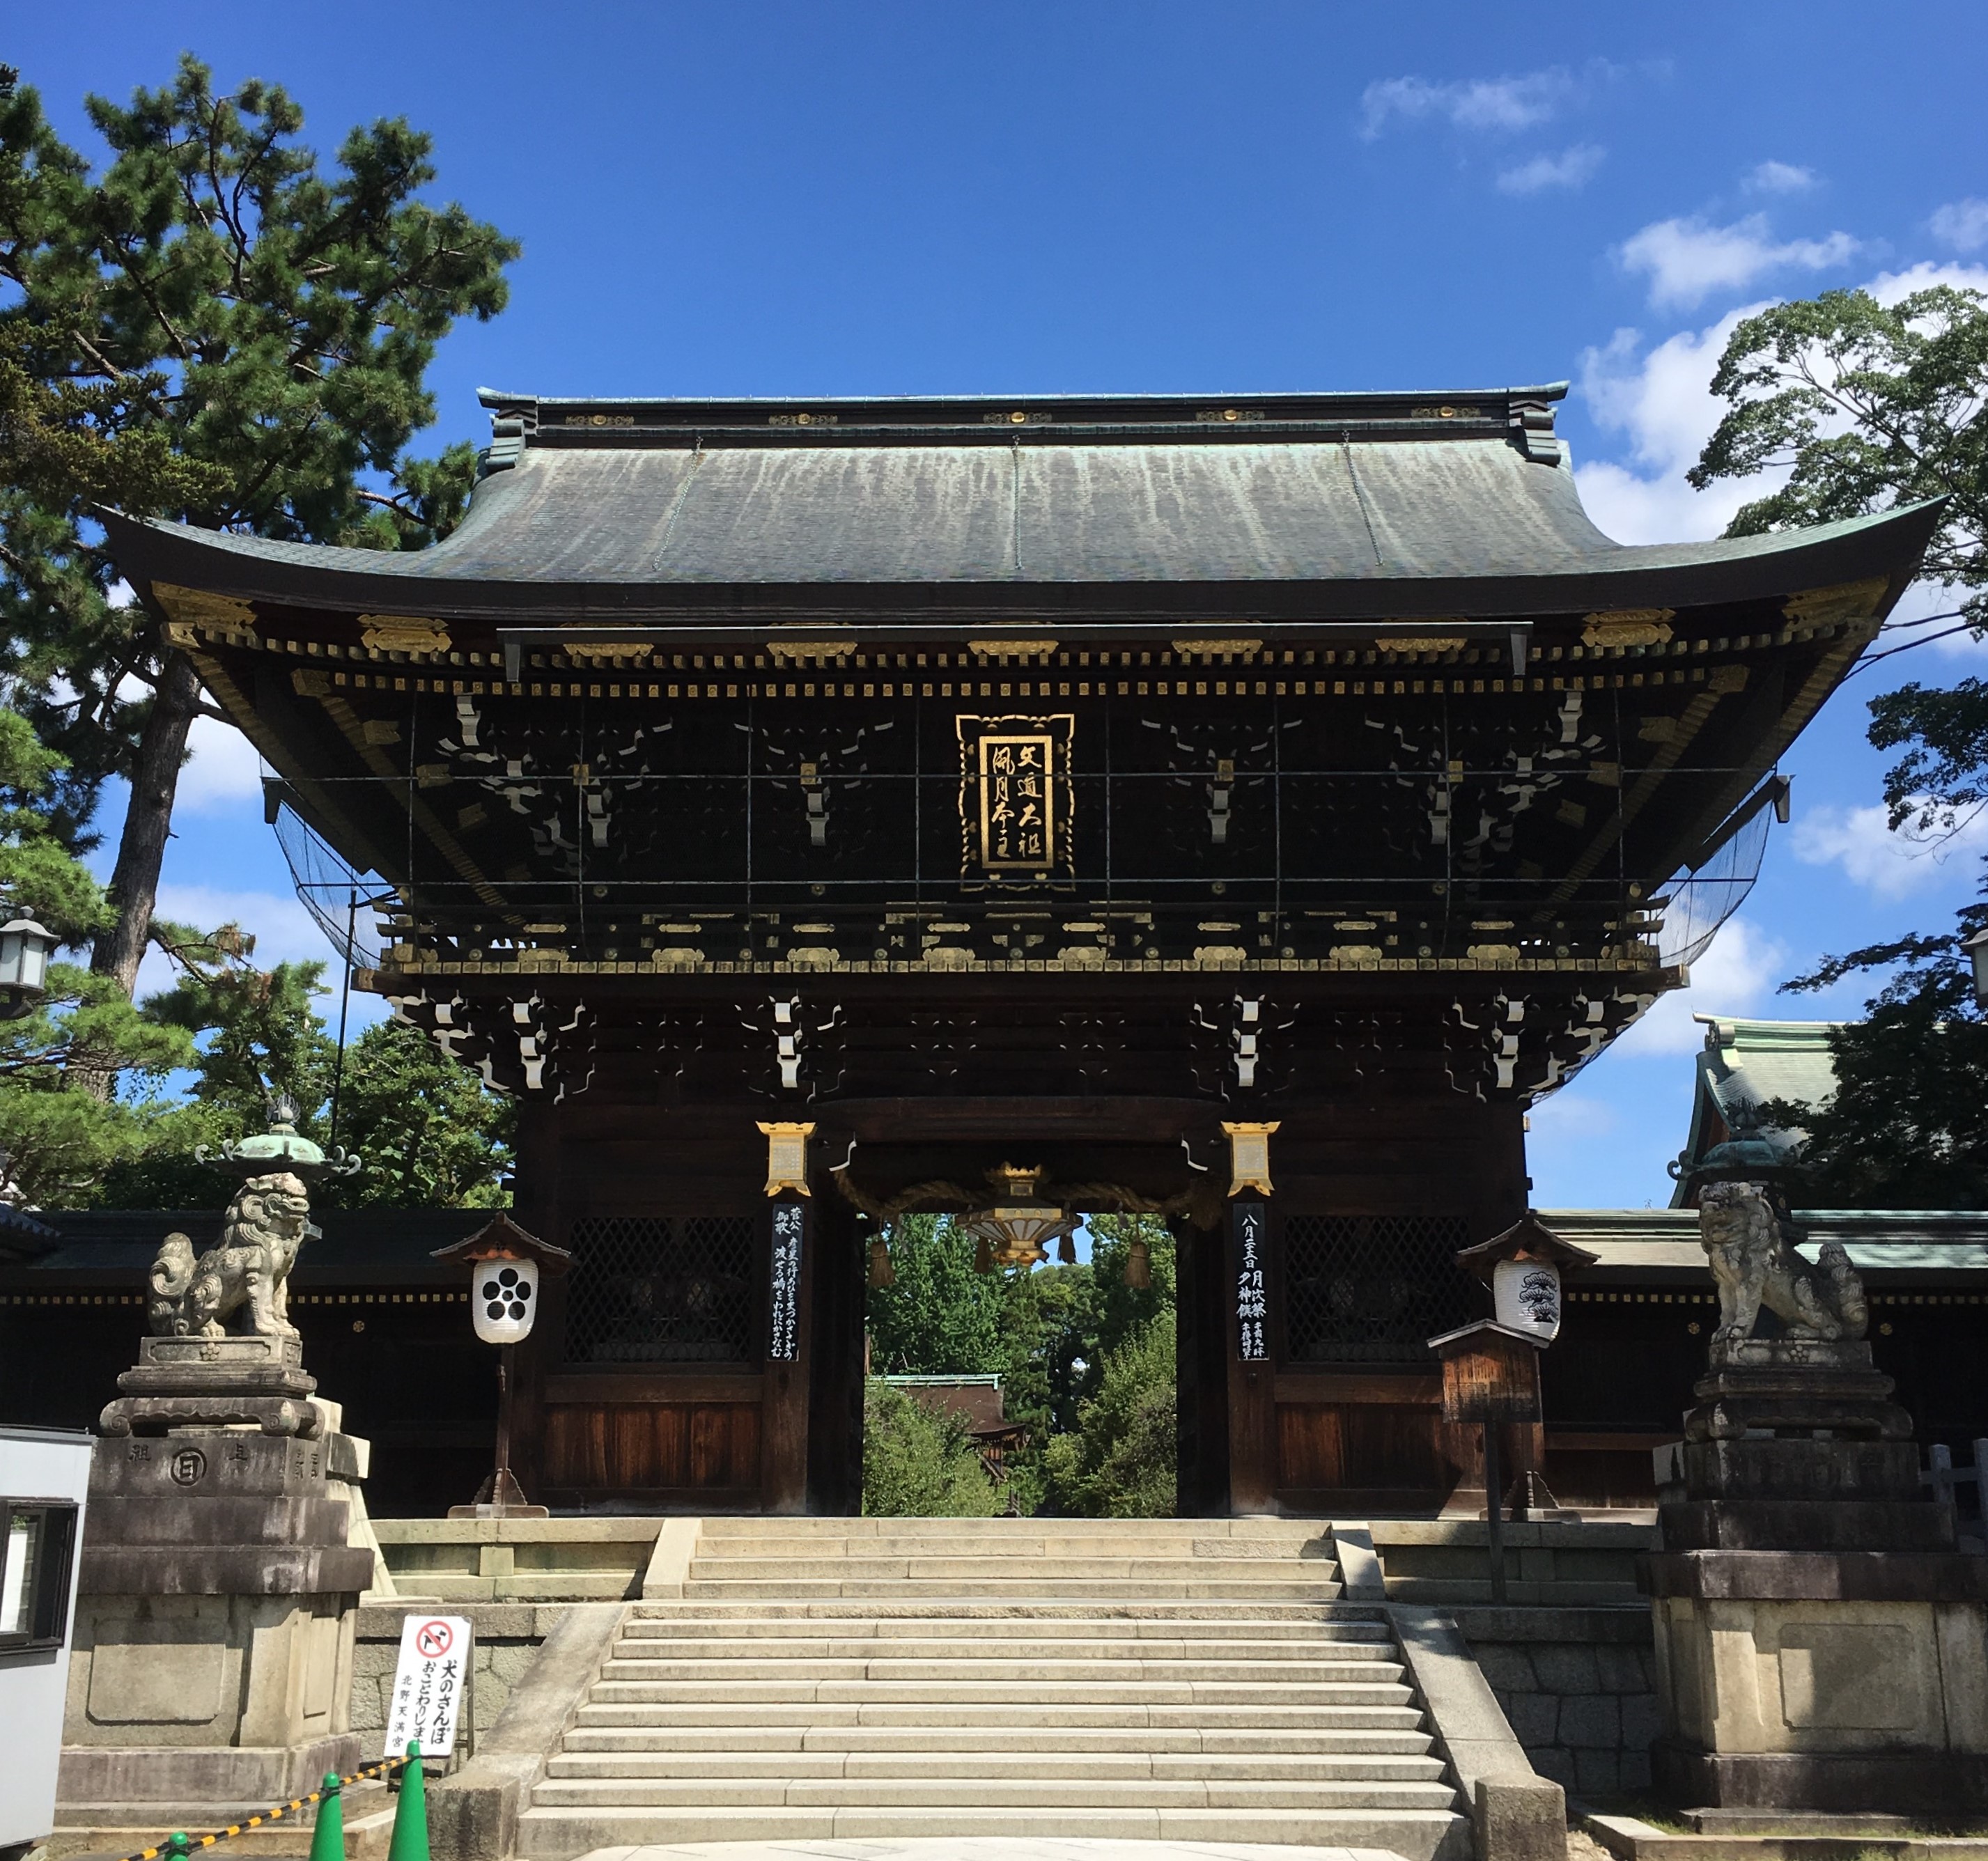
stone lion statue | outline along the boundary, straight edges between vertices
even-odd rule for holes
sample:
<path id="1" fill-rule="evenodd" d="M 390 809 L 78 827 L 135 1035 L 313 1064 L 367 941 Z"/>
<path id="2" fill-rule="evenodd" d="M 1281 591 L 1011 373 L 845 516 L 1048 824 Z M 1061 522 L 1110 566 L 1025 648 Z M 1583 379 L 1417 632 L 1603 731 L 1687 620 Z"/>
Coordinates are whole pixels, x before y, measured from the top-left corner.
<path id="1" fill-rule="evenodd" d="M 286 1172 L 250 1177 L 237 1191 L 224 1217 L 220 1243 L 196 1258 L 189 1237 L 177 1232 L 167 1236 L 150 1269 L 150 1325 L 154 1336 L 220 1338 L 230 1335 L 226 1320 L 242 1313 L 237 1334 L 294 1339 L 299 1335 L 287 1318 L 286 1279 L 303 1242 L 320 1231 L 310 1221 L 308 1192 L 301 1178 Z"/>
<path id="2" fill-rule="evenodd" d="M 1810 1267 L 1790 1245 L 1762 1184 L 1736 1180 L 1709 1185 L 1699 1195 L 1700 1235 L 1719 1295 L 1722 1312 L 1713 1342 L 1743 1342 L 1750 1337 L 1762 1306 L 1777 1315 L 1792 1337 L 1834 1341 L 1862 1338 L 1868 1324 L 1868 1308 L 1861 1282 L 1840 1244 L 1824 1244 L 1817 1265 Z"/>

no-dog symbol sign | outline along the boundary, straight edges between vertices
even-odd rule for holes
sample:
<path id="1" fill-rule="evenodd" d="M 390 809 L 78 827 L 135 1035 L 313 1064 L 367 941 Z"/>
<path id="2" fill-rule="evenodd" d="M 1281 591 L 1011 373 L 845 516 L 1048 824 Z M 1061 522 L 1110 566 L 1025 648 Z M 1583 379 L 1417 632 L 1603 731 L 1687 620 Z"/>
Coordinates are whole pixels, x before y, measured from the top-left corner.
<path id="1" fill-rule="evenodd" d="M 423 1758 L 445 1756 L 452 1752 L 472 1666 L 473 1647 L 472 1627 L 467 1618 L 411 1615 L 404 1618 L 384 1753 L 389 1758 L 404 1755 L 410 1741 L 418 1741 Z"/>

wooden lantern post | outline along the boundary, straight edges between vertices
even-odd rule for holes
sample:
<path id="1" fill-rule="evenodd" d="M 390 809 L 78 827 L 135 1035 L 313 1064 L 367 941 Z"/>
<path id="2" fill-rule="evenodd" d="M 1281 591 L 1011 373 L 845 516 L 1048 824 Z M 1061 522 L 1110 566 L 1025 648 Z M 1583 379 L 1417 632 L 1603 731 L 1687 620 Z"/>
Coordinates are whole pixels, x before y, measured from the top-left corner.
<path id="1" fill-rule="evenodd" d="M 1597 1256 L 1565 1241 L 1528 1211 L 1522 1220 L 1489 1240 L 1457 1253 L 1456 1263 L 1479 1279 L 1492 1297 L 1493 1319 L 1507 1329 L 1526 1335 L 1542 1350 L 1559 1335 L 1563 1305 L 1560 1282 L 1594 1262 Z M 1531 1427 L 1518 1438 L 1510 1476 L 1514 1488 L 1514 1518 L 1557 1515 L 1559 1508 L 1544 1480 L 1542 1417 L 1536 1413 Z M 1502 1498 L 1503 1489 L 1489 1471 L 1486 1485 L 1493 1500 Z"/>
<path id="2" fill-rule="evenodd" d="M 1503 1545 L 1503 1491 L 1498 1464 L 1498 1429 L 1508 1424 L 1537 1423 L 1542 1415 L 1539 1368 L 1542 1343 L 1533 1336 L 1486 1319 L 1428 1340 L 1442 1362 L 1442 1416 L 1446 1423 L 1482 1424 L 1492 1596 L 1495 1604 L 1506 1601 Z"/>
<path id="3" fill-rule="evenodd" d="M 546 1517 L 547 1508 L 530 1504 L 509 1465 L 514 1390 L 513 1358 L 516 1344 L 529 1336 L 536 1319 L 539 1279 L 563 1275 L 571 1264 L 571 1253 L 542 1241 L 502 1214 L 466 1239 L 433 1252 L 431 1257 L 470 1268 L 472 1316 L 478 1336 L 498 1347 L 499 1403 L 495 1468 L 472 1505 L 450 1508 L 450 1518 Z"/>

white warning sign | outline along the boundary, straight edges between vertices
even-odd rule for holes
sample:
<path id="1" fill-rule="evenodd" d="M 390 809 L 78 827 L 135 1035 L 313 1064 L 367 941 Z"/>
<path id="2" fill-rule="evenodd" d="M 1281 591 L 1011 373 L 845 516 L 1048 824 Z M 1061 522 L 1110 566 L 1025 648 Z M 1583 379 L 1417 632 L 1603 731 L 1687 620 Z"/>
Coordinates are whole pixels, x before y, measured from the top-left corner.
<path id="1" fill-rule="evenodd" d="M 384 1751 L 387 1758 L 405 1755 L 409 1742 L 418 1742 L 423 1758 L 450 1755 L 454 1748 L 459 1719 L 468 1692 L 473 1655 L 472 1630 L 467 1618 L 411 1614 L 404 1619 Z"/>

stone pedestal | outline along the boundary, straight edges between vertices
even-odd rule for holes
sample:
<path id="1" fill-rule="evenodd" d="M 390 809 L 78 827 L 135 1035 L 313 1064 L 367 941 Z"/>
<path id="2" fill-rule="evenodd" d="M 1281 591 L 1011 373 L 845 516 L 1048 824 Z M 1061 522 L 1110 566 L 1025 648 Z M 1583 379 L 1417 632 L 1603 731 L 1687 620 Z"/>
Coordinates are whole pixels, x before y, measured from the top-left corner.
<path id="1" fill-rule="evenodd" d="M 144 1360 L 120 1380 L 127 1394 L 109 1408 L 96 1454 L 81 1566 L 59 1794 L 64 1822 L 160 1823 L 261 1809 L 313 1789 L 326 1771 L 357 1768 L 360 1741 L 347 1725 L 357 1597 L 373 1580 L 371 1552 L 350 1547 L 347 1494 L 365 1471 L 365 1444 L 338 1432 L 336 1406 L 313 1401 L 292 1340 L 148 1339 Z M 206 1343 L 259 1346 L 251 1353 L 198 1354 Z"/>
<path id="2" fill-rule="evenodd" d="M 1988 1559 L 1959 1553 L 1951 1508 L 1923 1497 L 1909 1418 L 1888 1400 L 1893 1386 L 1873 1368 L 1867 1343 L 1753 1339 L 1714 1343 L 1712 1364 L 1659 1488 L 1660 1550 L 1646 1561 L 1665 1729 L 1652 1755 L 1656 1787 L 1676 1805 L 1732 1809 L 1887 1812 L 1925 1818 L 1976 1816 L 1988 1808 Z"/>

